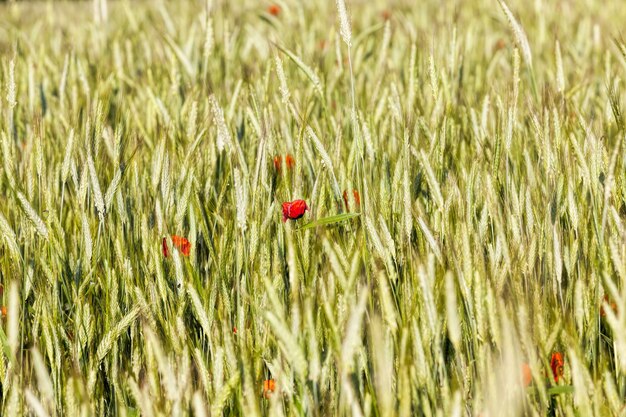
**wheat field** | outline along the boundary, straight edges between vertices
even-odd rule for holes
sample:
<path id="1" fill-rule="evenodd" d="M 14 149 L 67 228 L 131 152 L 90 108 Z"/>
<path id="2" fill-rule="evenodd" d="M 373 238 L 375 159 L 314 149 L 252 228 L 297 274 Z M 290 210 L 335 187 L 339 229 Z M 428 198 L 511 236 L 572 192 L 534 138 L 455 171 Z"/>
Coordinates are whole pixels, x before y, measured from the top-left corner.
<path id="1" fill-rule="evenodd" d="M 626 416 L 626 157 L 623 80 L 626 71 L 625 8 L 619 1 L 427 0 L 287 0 L 93 1 L 77 2 L 0 2 L 0 306 L 0 416 L 455 416 Z"/>

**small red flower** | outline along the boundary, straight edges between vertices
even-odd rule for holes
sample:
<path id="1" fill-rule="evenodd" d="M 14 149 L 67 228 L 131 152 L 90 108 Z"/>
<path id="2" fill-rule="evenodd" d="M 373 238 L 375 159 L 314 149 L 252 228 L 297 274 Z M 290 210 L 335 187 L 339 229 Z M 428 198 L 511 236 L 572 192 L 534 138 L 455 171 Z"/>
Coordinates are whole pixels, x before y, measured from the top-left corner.
<path id="1" fill-rule="evenodd" d="M 191 244 L 186 238 L 172 234 L 171 238 L 174 245 L 184 256 L 189 256 L 191 248 Z M 168 253 L 167 239 L 163 237 L 162 242 L 162 249 L 164 257 L 168 257 Z"/>
<path id="2" fill-rule="evenodd" d="M 237 332 L 237 328 L 235 327 L 233 327 L 233 332 L 236 336 Z"/>
<path id="3" fill-rule="evenodd" d="M 264 398 L 268 399 L 270 396 L 275 390 L 275 381 L 272 379 L 268 379 L 263 381 L 263 394 Z"/>
<path id="4" fill-rule="evenodd" d="M 7 314 L 7 307 L 5 306 L 4 306 L 0 307 L 0 309 L 1 315 L 3 319 L 6 318 Z"/>
<path id="5" fill-rule="evenodd" d="M 559 377 L 562 377 L 564 372 L 564 358 L 562 352 L 554 352 L 551 357 L 551 360 L 550 364 L 555 382 L 559 382 Z"/>
<path id="6" fill-rule="evenodd" d="M 359 192 L 355 189 L 352 190 L 354 199 L 357 207 L 360 207 L 360 197 Z M 343 195 L 343 199 L 346 206 L 346 208 L 349 212 L 349 205 L 348 194 L 347 190 L 344 190 Z"/>
<path id="7" fill-rule="evenodd" d="M 381 12 L 381 17 L 386 21 L 390 19 L 391 17 L 391 11 L 387 9 L 386 9 Z"/>
<path id="8" fill-rule="evenodd" d="M 283 220 L 284 223 L 288 219 L 296 220 L 304 216 L 305 212 L 309 209 L 307 205 L 305 200 L 295 200 L 292 202 L 285 202 L 282 204 Z"/>
<path id="9" fill-rule="evenodd" d="M 268 5 L 267 12 L 273 16 L 277 16 L 281 13 L 281 9 L 280 6 L 276 4 L 273 4 L 269 6 Z"/>
<path id="10" fill-rule="evenodd" d="M 523 363 L 521 367 L 522 377 L 522 381 L 524 386 L 527 387 L 531 384 L 532 380 L 531 370 L 530 367 L 527 363 Z"/>

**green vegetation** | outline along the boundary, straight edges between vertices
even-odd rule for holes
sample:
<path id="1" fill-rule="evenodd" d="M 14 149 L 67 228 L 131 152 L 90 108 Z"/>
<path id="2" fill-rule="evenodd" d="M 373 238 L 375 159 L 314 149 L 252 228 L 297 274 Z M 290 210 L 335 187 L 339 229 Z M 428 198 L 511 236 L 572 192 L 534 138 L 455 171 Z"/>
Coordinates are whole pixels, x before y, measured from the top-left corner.
<path id="1" fill-rule="evenodd" d="M 33 2 L 0 4 L 0 279 L 3 286 L 0 367 L 0 415 L 243 416 L 556 416 L 625 415 L 626 383 L 626 155 L 622 78 L 626 70 L 626 43 L 621 36 L 626 9 L 621 2 L 489 0 L 437 1 L 276 1 L 95 1 L 87 2 Z M 282 222 L 282 203 L 304 198 L 310 208 L 302 219 Z M 554 379 L 550 361 L 555 351 L 564 354 L 563 374 Z"/>

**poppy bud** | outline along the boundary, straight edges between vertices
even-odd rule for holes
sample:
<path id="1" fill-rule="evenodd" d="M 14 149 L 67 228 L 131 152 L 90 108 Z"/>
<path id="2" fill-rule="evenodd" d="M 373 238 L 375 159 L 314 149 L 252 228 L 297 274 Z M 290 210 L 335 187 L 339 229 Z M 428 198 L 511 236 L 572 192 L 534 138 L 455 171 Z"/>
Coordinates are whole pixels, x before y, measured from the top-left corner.
<path id="1" fill-rule="evenodd" d="M 282 163 L 282 160 L 280 156 L 278 155 L 273 158 L 274 169 L 275 167 L 276 172 L 280 172 Z"/>
<path id="2" fill-rule="evenodd" d="M 559 377 L 562 377 L 564 372 L 564 358 L 562 352 L 556 352 L 552 354 L 550 364 L 555 382 L 559 382 Z"/>
<path id="3" fill-rule="evenodd" d="M 271 394 L 275 391 L 275 381 L 272 379 L 268 379 L 263 381 L 263 395 L 265 399 L 269 398 Z"/>
<path id="4" fill-rule="evenodd" d="M 296 220 L 304 216 L 305 212 L 309 209 L 307 205 L 305 200 L 295 200 L 292 202 L 285 202 L 282 204 L 283 220 L 284 223 L 288 219 Z"/>
<path id="5" fill-rule="evenodd" d="M 294 157 L 290 154 L 286 154 L 285 159 L 287 168 L 292 170 L 295 165 L 295 161 Z"/>
<path id="6" fill-rule="evenodd" d="M 277 16 L 280 14 L 281 10 L 280 6 L 276 4 L 273 4 L 269 6 L 268 5 L 267 12 L 273 16 Z"/>

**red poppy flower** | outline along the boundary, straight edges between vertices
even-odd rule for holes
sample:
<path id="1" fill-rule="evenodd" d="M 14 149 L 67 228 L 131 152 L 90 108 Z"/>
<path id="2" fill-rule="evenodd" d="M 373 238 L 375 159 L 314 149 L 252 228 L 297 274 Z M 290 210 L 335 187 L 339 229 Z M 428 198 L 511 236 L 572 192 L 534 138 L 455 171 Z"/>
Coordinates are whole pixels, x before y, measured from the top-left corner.
<path id="1" fill-rule="evenodd" d="M 294 157 L 290 154 L 286 154 L 284 159 L 288 170 L 292 170 L 295 165 L 295 161 Z M 279 172 L 281 171 L 282 163 L 282 159 L 283 159 L 280 155 L 276 155 L 273 160 L 274 166 L 276 171 Z"/>
<path id="2" fill-rule="evenodd" d="M 7 314 L 7 308 L 6 306 L 2 306 L 1 308 L 0 306 L 0 311 L 3 319 L 6 318 Z"/>
<path id="3" fill-rule="evenodd" d="M 273 16 L 277 16 L 281 13 L 281 9 L 280 6 L 276 4 L 273 4 L 269 6 L 268 5 L 267 12 Z"/>
<path id="4" fill-rule="evenodd" d="M 233 327 L 233 332 L 236 336 L 237 332 L 237 328 L 235 327 Z"/>
<path id="5" fill-rule="evenodd" d="M 271 394 L 275 391 L 275 381 L 272 379 L 268 379 L 263 381 L 263 395 L 265 399 L 269 398 Z"/>
<path id="6" fill-rule="evenodd" d="M 521 367 L 522 377 L 522 381 L 524 386 L 527 387 L 531 384 L 532 380 L 531 370 L 530 367 L 527 363 L 523 363 Z"/>
<path id="7" fill-rule="evenodd" d="M 360 196 L 357 190 L 354 189 L 352 190 L 354 199 L 357 207 L 360 207 Z M 349 206 L 348 195 L 347 190 L 344 190 L 343 195 L 343 199 L 346 206 L 346 208 L 349 212 Z"/>
<path id="8" fill-rule="evenodd" d="M 292 202 L 285 202 L 282 204 L 283 220 L 284 223 L 288 219 L 296 220 L 304 216 L 305 212 L 309 209 L 307 205 L 305 200 L 295 200 Z"/>
<path id="9" fill-rule="evenodd" d="M 555 382 L 559 382 L 559 377 L 562 377 L 564 372 L 564 358 L 562 352 L 556 352 L 552 354 L 550 364 Z"/>
<path id="10" fill-rule="evenodd" d="M 191 244 L 186 238 L 172 234 L 171 238 L 174 245 L 184 256 L 189 256 L 191 248 Z M 164 257 L 168 257 L 168 253 L 167 239 L 163 237 L 162 242 L 162 249 Z"/>

